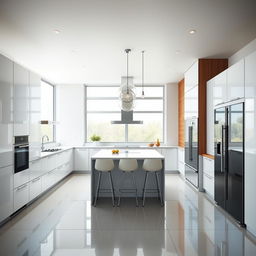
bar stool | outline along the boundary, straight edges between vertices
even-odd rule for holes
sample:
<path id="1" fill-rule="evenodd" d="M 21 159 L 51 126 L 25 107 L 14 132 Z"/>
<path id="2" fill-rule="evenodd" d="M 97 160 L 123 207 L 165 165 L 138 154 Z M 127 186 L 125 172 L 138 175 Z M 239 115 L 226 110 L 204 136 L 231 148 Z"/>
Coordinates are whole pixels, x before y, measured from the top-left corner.
<path id="1" fill-rule="evenodd" d="M 115 205 L 115 197 L 113 183 L 112 175 L 111 173 L 114 168 L 114 163 L 112 159 L 96 159 L 95 166 L 95 168 L 99 173 L 98 181 L 96 190 L 96 194 L 94 204 L 95 207 L 97 202 L 97 201 L 100 190 L 102 190 L 106 192 L 108 192 L 109 189 L 100 189 L 101 177 L 103 172 L 108 172 L 110 184 L 111 188 L 110 188 L 112 195 L 112 200 L 113 208 Z"/>
<path id="2" fill-rule="evenodd" d="M 160 185 L 158 174 L 162 169 L 162 160 L 160 159 L 145 159 L 143 163 L 143 168 L 146 172 L 143 189 L 143 202 L 142 206 L 144 207 L 145 203 L 145 197 L 147 190 L 152 192 L 156 190 L 157 190 L 158 194 L 161 204 L 162 207 L 163 205 L 163 199 L 161 190 Z M 146 188 L 147 184 L 148 175 L 150 172 L 155 174 L 157 189 L 148 189 Z"/>
<path id="3" fill-rule="evenodd" d="M 126 193 L 129 191 L 135 191 L 136 202 L 136 206 L 138 207 L 138 203 L 137 188 L 136 181 L 134 173 L 134 171 L 138 169 L 138 164 L 136 159 L 120 159 L 119 164 L 119 169 L 122 170 L 124 175 L 123 176 L 126 174 L 124 173 L 129 174 L 127 173 L 131 174 L 131 178 L 133 183 L 134 188 L 130 189 L 124 189 L 120 188 L 119 191 L 119 193 Z M 118 206 L 120 206 L 121 196 L 122 195 L 119 195 Z M 124 180 L 124 176 L 121 182 L 121 186 Z"/>

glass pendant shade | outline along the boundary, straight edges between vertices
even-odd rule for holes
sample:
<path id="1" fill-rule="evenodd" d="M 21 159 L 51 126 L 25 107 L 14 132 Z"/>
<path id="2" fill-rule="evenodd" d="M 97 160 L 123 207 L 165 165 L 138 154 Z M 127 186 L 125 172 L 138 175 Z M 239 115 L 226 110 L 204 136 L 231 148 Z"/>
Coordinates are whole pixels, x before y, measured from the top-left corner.
<path id="1" fill-rule="evenodd" d="M 124 86 L 121 90 L 120 94 L 120 98 L 121 106 L 120 106 L 123 111 L 132 111 L 134 109 L 135 105 L 135 101 L 136 97 L 135 93 L 132 89 L 128 87 L 128 89 L 125 87 Z"/>

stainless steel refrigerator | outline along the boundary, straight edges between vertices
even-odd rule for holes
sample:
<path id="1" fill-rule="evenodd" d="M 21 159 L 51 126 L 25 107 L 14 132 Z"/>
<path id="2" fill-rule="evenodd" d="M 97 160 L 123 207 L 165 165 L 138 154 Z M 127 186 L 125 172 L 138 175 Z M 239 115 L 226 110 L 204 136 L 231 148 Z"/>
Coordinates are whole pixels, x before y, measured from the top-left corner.
<path id="1" fill-rule="evenodd" d="M 198 188 L 198 118 L 196 117 L 191 117 L 193 118 L 186 119 L 185 126 L 185 178 L 193 185 Z"/>
<path id="2" fill-rule="evenodd" d="M 242 225 L 244 222 L 244 103 L 239 103 L 228 106 L 215 109 L 214 117 L 215 121 L 214 133 L 215 133 L 215 202 L 224 209 Z"/>

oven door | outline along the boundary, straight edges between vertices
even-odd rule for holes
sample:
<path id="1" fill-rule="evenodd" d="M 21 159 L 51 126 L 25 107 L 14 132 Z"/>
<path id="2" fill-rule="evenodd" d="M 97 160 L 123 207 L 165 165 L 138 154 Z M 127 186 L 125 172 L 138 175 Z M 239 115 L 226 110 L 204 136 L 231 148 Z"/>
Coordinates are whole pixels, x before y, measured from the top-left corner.
<path id="1" fill-rule="evenodd" d="M 20 172 L 29 168 L 29 145 L 19 145 L 15 146 L 15 165 L 14 172 L 16 173 Z"/>

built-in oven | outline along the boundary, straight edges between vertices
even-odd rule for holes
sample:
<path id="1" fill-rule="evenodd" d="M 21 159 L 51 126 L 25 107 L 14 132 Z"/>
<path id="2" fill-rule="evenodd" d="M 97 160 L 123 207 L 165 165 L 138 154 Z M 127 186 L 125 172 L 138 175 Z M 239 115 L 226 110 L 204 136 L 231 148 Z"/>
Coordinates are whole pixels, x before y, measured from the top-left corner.
<path id="1" fill-rule="evenodd" d="M 14 173 L 16 173 L 20 172 L 29 168 L 29 145 L 28 136 L 15 136 L 14 139 Z"/>

